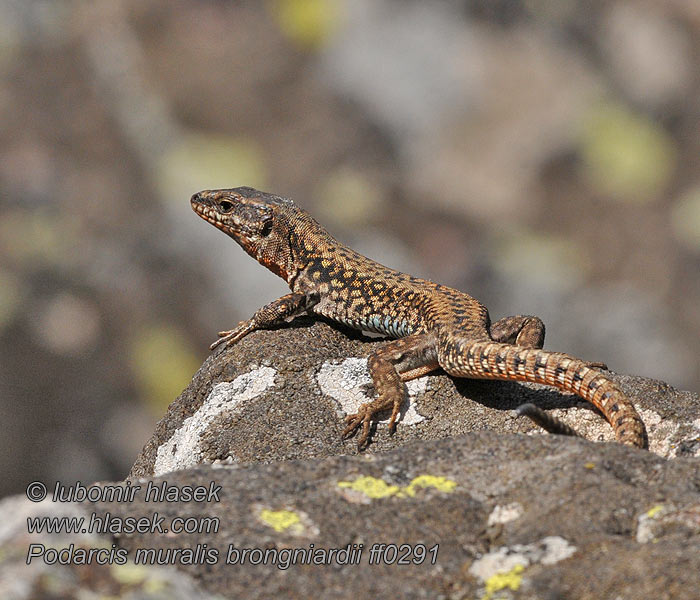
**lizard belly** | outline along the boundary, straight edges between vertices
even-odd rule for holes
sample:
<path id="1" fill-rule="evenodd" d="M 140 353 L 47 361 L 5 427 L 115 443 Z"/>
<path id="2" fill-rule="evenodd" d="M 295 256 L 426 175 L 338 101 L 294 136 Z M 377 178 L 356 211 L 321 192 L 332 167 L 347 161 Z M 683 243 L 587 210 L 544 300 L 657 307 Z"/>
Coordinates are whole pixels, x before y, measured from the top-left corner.
<path id="1" fill-rule="evenodd" d="M 414 327 L 405 319 L 374 313 L 364 314 L 360 311 L 355 312 L 347 310 L 346 306 L 323 302 L 312 308 L 314 313 L 325 317 L 355 329 L 378 333 L 397 338 L 407 336 L 413 333 Z"/>

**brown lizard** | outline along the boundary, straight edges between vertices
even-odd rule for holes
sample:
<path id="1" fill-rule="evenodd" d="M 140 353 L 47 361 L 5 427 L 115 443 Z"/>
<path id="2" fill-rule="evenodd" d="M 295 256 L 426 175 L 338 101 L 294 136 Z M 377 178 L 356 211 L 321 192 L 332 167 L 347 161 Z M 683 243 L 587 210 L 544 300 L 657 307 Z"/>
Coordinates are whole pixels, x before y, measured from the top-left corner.
<path id="1" fill-rule="evenodd" d="M 377 395 L 376 399 L 361 406 L 356 414 L 346 416 L 345 437 L 362 428 L 358 443 L 361 448 L 368 443 L 372 418 L 380 411 L 392 408 L 389 427 L 392 432 L 405 394 L 404 382 L 439 368 L 456 377 L 537 382 L 580 396 L 597 407 L 612 426 L 619 443 L 646 448 L 646 429 L 631 402 L 617 384 L 594 366 L 567 354 L 542 350 L 545 330 L 542 320 L 532 316 L 513 316 L 491 323 L 487 308 L 466 293 L 390 269 L 355 252 L 337 241 L 314 219 L 291 200 L 245 187 L 198 192 L 190 200 L 195 213 L 234 239 L 251 256 L 287 282 L 292 292 L 259 309 L 250 320 L 243 321 L 230 331 L 222 331 L 212 347 L 232 345 L 252 331 L 276 325 L 297 314 L 312 313 L 356 329 L 377 332 L 395 339 L 369 355 L 368 364 Z M 550 431 L 572 434 L 572 430 L 533 405 L 524 405 L 519 411 Z"/>

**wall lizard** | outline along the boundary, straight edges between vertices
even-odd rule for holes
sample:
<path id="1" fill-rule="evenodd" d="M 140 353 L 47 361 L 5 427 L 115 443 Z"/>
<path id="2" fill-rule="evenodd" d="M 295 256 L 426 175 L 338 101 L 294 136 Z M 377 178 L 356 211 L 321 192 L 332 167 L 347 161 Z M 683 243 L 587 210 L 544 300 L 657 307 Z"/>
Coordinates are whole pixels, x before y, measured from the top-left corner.
<path id="1" fill-rule="evenodd" d="M 372 419 L 380 411 L 392 409 L 389 430 L 393 431 L 405 393 L 404 382 L 440 368 L 454 377 L 537 382 L 580 396 L 598 408 L 614 429 L 616 439 L 623 444 L 646 448 L 647 442 L 645 427 L 628 397 L 599 367 L 600 363 L 588 363 L 567 354 L 542 350 L 545 328 L 539 317 L 512 315 L 491 323 L 487 309 L 477 300 L 463 292 L 390 269 L 344 246 L 292 200 L 245 187 L 202 191 L 191 197 L 191 205 L 198 215 L 234 239 L 252 257 L 286 281 L 292 291 L 258 310 L 253 317 L 222 333 L 212 347 L 232 345 L 256 329 L 270 327 L 301 313 L 315 314 L 356 329 L 377 332 L 394 339 L 369 355 L 368 364 L 377 398 L 362 405 L 356 414 L 346 416 L 345 437 L 362 428 L 357 444 L 361 448 L 368 444 Z M 550 431 L 571 434 L 575 432 L 534 405 L 523 405 L 518 411 Z"/>

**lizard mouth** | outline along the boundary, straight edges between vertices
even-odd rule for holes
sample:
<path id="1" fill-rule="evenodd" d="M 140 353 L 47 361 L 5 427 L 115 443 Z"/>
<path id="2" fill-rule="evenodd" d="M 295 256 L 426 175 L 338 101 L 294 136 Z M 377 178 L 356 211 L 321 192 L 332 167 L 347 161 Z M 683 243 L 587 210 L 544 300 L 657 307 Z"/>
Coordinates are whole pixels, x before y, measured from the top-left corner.
<path id="1" fill-rule="evenodd" d="M 232 227 L 228 224 L 223 222 L 219 213 L 210 207 L 198 200 L 192 199 L 191 204 L 193 209 L 201 218 L 228 234 L 233 233 Z"/>

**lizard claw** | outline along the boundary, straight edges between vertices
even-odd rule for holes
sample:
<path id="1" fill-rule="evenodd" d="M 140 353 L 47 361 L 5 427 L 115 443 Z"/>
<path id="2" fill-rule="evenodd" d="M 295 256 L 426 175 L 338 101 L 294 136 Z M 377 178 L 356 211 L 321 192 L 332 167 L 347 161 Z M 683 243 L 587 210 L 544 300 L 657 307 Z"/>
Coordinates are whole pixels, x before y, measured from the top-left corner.
<path id="1" fill-rule="evenodd" d="M 210 350 L 213 350 L 222 344 L 226 347 L 233 345 L 249 333 L 254 330 L 255 326 L 252 320 L 240 322 L 238 326 L 232 330 L 224 331 L 218 333 L 219 339 L 210 345 Z"/>
<path id="2" fill-rule="evenodd" d="M 398 410 L 397 409 L 396 414 L 392 413 L 388 427 L 389 433 L 393 435 L 395 433 L 396 427 L 396 419 L 398 414 Z"/>
<path id="3" fill-rule="evenodd" d="M 358 448 L 363 449 L 368 445 L 369 441 L 371 424 L 373 416 L 384 409 L 384 403 L 377 400 L 373 402 L 364 404 L 360 406 L 357 413 L 345 416 L 346 427 L 342 434 L 342 439 L 348 439 L 362 424 L 362 432 L 358 440 Z M 396 428 L 396 421 L 400 413 L 400 409 L 403 399 L 399 399 L 393 402 L 393 408 L 388 428 L 390 433 L 393 434 Z M 380 403 L 379 408 L 375 405 Z"/>
<path id="4" fill-rule="evenodd" d="M 344 439 L 346 439 L 354 434 L 361 424 L 362 426 L 362 432 L 358 441 L 358 449 L 363 449 L 368 445 L 372 412 L 360 407 L 360 412 L 346 416 L 345 421 L 347 425 L 341 436 Z"/>

